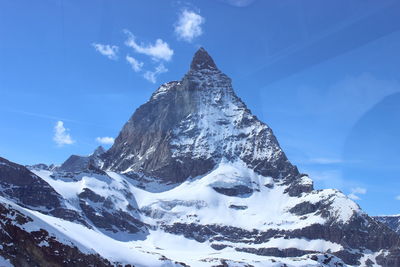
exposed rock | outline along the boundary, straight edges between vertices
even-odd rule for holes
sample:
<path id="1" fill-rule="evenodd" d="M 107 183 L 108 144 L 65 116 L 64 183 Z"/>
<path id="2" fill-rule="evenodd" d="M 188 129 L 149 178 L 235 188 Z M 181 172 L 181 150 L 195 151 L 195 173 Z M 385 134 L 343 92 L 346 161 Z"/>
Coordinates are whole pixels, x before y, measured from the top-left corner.
<path id="1" fill-rule="evenodd" d="M 0 157 L 0 195 L 12 199 L 22 205 L 29 207 L 43 208 L 50 210 L 61 207 L 60 195 L 47 183 L 39 177 L 23 166 L 9 161 Z"/>
<path id="2" fill-rule="evenodd" d="M 5 204 L 0 203 L 0 227 L 1 225 L 0 237 L 1 245 L 0 254 L 3 258 L 7 259 L 15 266 L 32 266 L 36 267 L 43 266 L 79 266 L 83 267 L 90 266 L 113 266 L 109 261 L 96 254 L 83 254 L 77 247 L 69 246 L 60 242 L 43 229 L 36 231 L 29 232 L 23 229 L 23 225 L 34 220 Z"/>
<path id="3" fill-rule="evenodd" d="M 236 205 L 233 204 L 229 205 L 229 208 L 239 210 L 245 210 L 249 207 L 242 205 Z"/>
<path id="4" fill-rule="evenodd" d="M 233 187 L 228 188 L 218 187 L 213 187 L 214 190 L 219 193 L 229 196 L 245 196 L 252 193 L 253 191 L 254 190 L 250 188 L 242 185 L 238 185 Z"/>
<path id="5" fill-rule="evenodd" d="M 148 176 L 157 178 L 161 183 L 180 183 L 191 177 L 195 177 L 206 173 L 213 169 L 223 158 L 232 161 L 239 159 L 245 162 L 258 173 L 276 178 L 292 180 L 296 178 L 298 174 L 297 168 L 288 161 L 271 130 L 268 126 L 257 119 L 234 92 L 229 78 L 218 69 L 212 59 L 204 49 L 200 49 L 194 56 L 189 72 L 181 80 L 164 84 L 154 93 L 149 101 L 138 108 L 123 128 L 110 150 L 104 155 L 105 161 L 104 168 L 121 172 L 141 172 Z"/>
<path id="6" fill-rule="evenodd" d="M 109 198 L 105 198 L 95 193 L 91 189 L 85 188 L 78 196 L 80 200 L 79 204 L 83 212 L 88 219 L 97 227 L 113 233 L 124 232 L 132 234 L 140 232 L 146 232 L 145 224 L 139 220 L 137 212 L 135 208 L 131 208 L 131 212 L 124 211 L 120 209 L 115 207 L 113 201 Z"/>
<path id="7" fill-rule="evenodd" d="M 71 155 L 58 169 L 59 171 L 70 172 L 75 172 L 91 170 L 99 172 L 101 168 L 103 163 L 101 157 L 105 152 L 104 147 L 100 146 L 96 148 L 96 149 L 91 155 L 87 156 Z"/>
<path id="8" fill-rule="evenodd" d="M 373 218 L 383 223 L 393 230 L 400 234 L 400 215 L 388 215 L 386 216 L 374 216 Z"/>

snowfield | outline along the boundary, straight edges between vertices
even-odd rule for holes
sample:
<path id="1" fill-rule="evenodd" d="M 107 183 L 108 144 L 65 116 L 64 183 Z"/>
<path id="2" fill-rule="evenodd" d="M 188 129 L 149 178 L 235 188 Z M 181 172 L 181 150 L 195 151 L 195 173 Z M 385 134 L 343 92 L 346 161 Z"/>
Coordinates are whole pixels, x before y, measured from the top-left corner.
<path id="1" fill-rule="evenodd" d="M 76 246 L 83 252 L 88 254 L 97 253 L 115 263 L 124 264 L 133 264 L 140 267 L 159 266 L 181 266 L 178 262 L 184 262 L 192 266 L 208 266 L 220 263 L 222 259 L 229 259 L 230 266 L 248 266 L 245 264 L 251 264 L 254 266 L 282 266 L 282 263 L 286 263 L 288 267 L 295 266 L 321 266 L 308 257 L 290 258 L 285 259 L 273 257 L 264 257 L 236 251 L 233 249 L 225 249 L 221 251 L 217 251 L 209 247 L 209 243 L 201 243 L 187 239 L 181 236 L 172 235 L 159 230 L 151 231 L 147 239 L 143 240 L 135 240 L 123 242 L 116 240 L 95 229 L 89 229 L 81 225 L 47 215 L 21 207 L 1 197 L 0 202 L 7 204 L 24 214 L 33 219 L 33 221 L 23 225 L 23 229 L 30 232 L 45 229 L 54 237 L 59 241 L 67 245 Z M 4 266 L 12 266 L 7 259 L 0 258 L 0 263 Z M 42 245 L 47 247 L 46 241 Z"/>
<path id="2" fill-rule="evenodd" d="M 273 238 L 264 243 L 256 244 L 249 240 L 244 243 L 234 243 L 226 241 L 199 242 L 177 235 L 167 233 L 158 226 L 176 223 L 231 226 L 251 231 L 255 229 L 262 231 L 270 229 L 281 229 L 286 230 L 299 229 L 314 224 L 325 224 L 326 218 L 316 214 L 305 214 L 301 219 L 289 210 L 298 204 L 305 202 L 316 203 L 320 201 L 329 201 L 338 220 L 345 222 L 355 213 L 361 213 L 359 207 L 345 196 L 335 190 L 322 190 L 303 193 L 301 197 L 290 197 L 285 191 L 287 186 L 275 181 L 269 177 L 263 177 L 247 167 L 243 162 L 238 161 L 233 164 L 223 160 L 214 170 L 204 176 L 191 179 L 169 190 L 162 192 L 152 192 L 136 187 L 135 181 L 128 177 L 114 172 L 109 172 L 105 175 L 82 173 L 71 178 L 63 178 L 52 172 L 44 170 L 37 170 L 33 172 L 50 184 L 57 192 L 63 196 L 68 206 L 76 210 L 80 209 L 78 196 L 86 187 L 102 197 L 111 198 L 119 209 L 126 211 L 129 204 L 141 209 L 140 219 L 152 227 L 145 239 L 133 235 L 127 239 L 123 240 L 96 228 L 90 229 L 82 225 L 70 222 L 34 211 L 23 209 L 30 217 L 34 217 L 35 221 L 31 223 L 33 229 L 39 227 L 46 229 L 63 242 L 74 244 L 87 253 L 94 251 L 113 262 L 133 263 L 137 266 L 174 266 L 175 262 L 182 262 L 194 266 L 210 266 L 211 262 L 217 263 L 223 258 L 239 263 L 231 266 L 243 266 L 239 262 L 260 266 L 281 266 L 280 263 L 285 263 L 289 266 L 321 266 L 308 257 L 290 258 L 281 258 L 261 256 L 238 251 L 234 248 L 294 248 L 307 251 L 334 252 L 343 249 L 341 245 L 330 241 L 320 240 Z M 214 188 L 233 188 L 238 185 L 251 189 L 251 193 L 235 196 L 217 193 Z M 216 250 L 211 247 L 212 244 L 229 246 L 221 250 Z M 134 200 L 126 199 L 125 191 L 133 192 Z M 304 175 L 304 183 L 309 183 L 310 179 Z M 164 256 L 172 261 L 158 260 Z"/>

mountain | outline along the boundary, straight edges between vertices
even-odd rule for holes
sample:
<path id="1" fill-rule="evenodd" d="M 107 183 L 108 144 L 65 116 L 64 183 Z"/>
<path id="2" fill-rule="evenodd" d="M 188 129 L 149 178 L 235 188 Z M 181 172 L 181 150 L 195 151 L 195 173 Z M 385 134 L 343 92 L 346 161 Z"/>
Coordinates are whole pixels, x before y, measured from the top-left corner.
<path id="1" fill-rule="evenodd" d="M 374 216 L 374 219 L 381 222 L 386 225 L 393 230 L 400 234 L 400 215 L 384 215 L 380 216 Z"/>
<path id="2" fill-rule="evenodd" d="M 104 167 L 109 170 L 117 171 L 123 173 L 139 173 L 165 184 L 174 184 L 183 182 L 189 177 L 195 177 L 206 173 L 212 170 L 224 159 L 231 161 L 240 160 L 245 162 L 247 166 L 262 175 L 289 181 L 298 178 L 299 174 L 295 166 L 290 163 L 279 145 L 270 128 L 255 117 L 233 91 L 230 79 L 217 68 L 213 60 L 204 49 L 200 48 L 195 54 L 189 71 L 182 80 L 164 84 L 154 93 L 149 101 L 138 108 L 123 128 L 112 147 L 107 153 Z"/>
<path id="3" fill-rule="evenodd" d="M 68 172 L 72 172 L 81 171 L 93 168 L 99 169 L 101 168 L 103 163 L 101 159 L 101 157 L 105 152 L 104 148 L 100 145 L 91 155 L 87 156 L 72 155 L 57 169 L 60 171 Z"/>
<path id="4" fill-rule="evenodd" d="M 336 189 L 315 190 L 311 179 L 292 165 L 281 148 L 271 128 L 254 116 L 233 90 L 230 78 L 221 72 L 204 48 L 200 48 L 194 56 L 189 70 L 182 79 L 161 85 L 152 95 L 148 101 L 137 109 L 122 129 L 111 148 L 107 152 L 101 149 L 89 156 L 71 156 L 58 168 L 33 167 L 27 168 L 4 160 L 0 162 L 0 179 L 2 187 L 0 203 L 5 209 L 1 228 L 12 227 L 1 238 L 10 244 L 16 243 L 15 232 L 34 238 L 43 229 L 42 239 L 35 239 L 34 250 L 29 250 L 21 243 L 13 244 L 25 253 L 24 257 L 42 266 L 35 255 L 46 252 L 53 258 L 54 249 L 49 240 L 57 242 L 55 246 L 65 245 L 65 251 L 74 251 L 69 259 L 93 260 L 92 264 L 130 264 L 136 266 L 364 266 L 400 266 L 400 236 L 384 224 L 368 215 L 355 203 Z M 38 192 L 47 196 L 42 202 L 32 205 L 25 198 L 34 198 L 36 191 L 29 191 L 30 183 L 39 187 Z M 0 255 L 5 261 L 17 265 L 16 256 L 3 246 L 0 250 Z M 24 221 L 8 220 L 19 213 Z M 22 174 L 28 180 L 29 185 L 20 184 Z M 60 206 L 64 213 L 53 213 Z M 77 214 L 75 217 L 62 214 Z"/>

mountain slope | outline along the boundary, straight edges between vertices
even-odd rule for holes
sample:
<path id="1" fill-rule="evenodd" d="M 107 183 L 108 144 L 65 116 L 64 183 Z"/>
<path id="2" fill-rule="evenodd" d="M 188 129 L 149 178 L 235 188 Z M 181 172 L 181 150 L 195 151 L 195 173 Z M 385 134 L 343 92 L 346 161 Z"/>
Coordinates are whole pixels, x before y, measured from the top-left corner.
<path id="1" fill-rule="evenodd" d="M 181 81 L 164 84 L 154 93 L 149 101 L 140 107 L 136 111 L 125 125 L 106 156 L 105 168 L 111 170 L 125 173 L 132 172 L 142 173 L 163 183 L 179 183 L 184 181 L 189 177 L 195 177 L 206 173 L 211 170 L 224 158 L 231 160 L 240 159 L 256 171 L 261 174 L 275 178 L 282 178 L 294 179 L 298 174 L 297 169 L 286 158 L 270 128 L 255 117 L 233 91 L 230 78 L 220 71 L 205 50 L 201 47 L 195 55 L 189 71 Z"/>
<path id="2" fill-rule="evenodd" d="M 41 186 L 55 196 L 64 210 L 80 215 L 79 220 L 43 211 L 40 206 L 24 206 L 23 195 L 3 194 L 9 210 L 16 210 L 32 219 L 31 225 L 45 229 L 57 240 L 75 246 L 84 254 L 98 255 L 112 263 L 133 264 L 137 266 L 372 266 L 400 266 L 400 236 L 382 223 L 365 214 L 359 206 L 339 191 L 331 189 L 314 190 L 312 180 L 289 162 L 270 128 L 254 116 L 234 93 L 230 78 L 220 71 L 206 51 L 202 47 L 194 56 L 189 72 L 180 80 L 161 85 L 144 105 L 140 106 L 124 126 L 112 147 L 105 153 L 95 154 L 94 165 L 87 157 L 71 158 L 60 168 L 32 168 L 32 172 L 21 167 L 13 176 L 18 177 L 20 171 L 42 182 Z M 2 184 L 10 184 L 10 177 L 2 175 Z M 0 170 L 9 168 L 7 164 L 0 165 Z M 9 254 L 0 254 L 9 260 Z"/>
<path id="3" fill-rule="evenodd" d="M 59 171 L 70 172 L 82 171 L 90 169 L 101 168 L 103 163 L 102 162 L 101 157 L 105 152 L 104 148 L 100 145 L 91 155 L 87 156 L 71 155 L 58 169 Z"/>
<path id="4" fill-rule="evenodd" d="M 381 222 L 386 225 L 393 230 L 400 234 L 400 215 L 383 215 L 381 216 L 374 216 L 374 220 L 375 219 Z"/>

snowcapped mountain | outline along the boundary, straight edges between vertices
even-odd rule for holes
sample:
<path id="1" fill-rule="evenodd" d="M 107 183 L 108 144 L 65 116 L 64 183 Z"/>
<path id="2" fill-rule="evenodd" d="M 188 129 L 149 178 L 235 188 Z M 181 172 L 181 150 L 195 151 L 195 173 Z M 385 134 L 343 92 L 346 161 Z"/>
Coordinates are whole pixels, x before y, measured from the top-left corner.
<path id="1" fill-rule="evenodd" d="M 212 59 L 202 47 L 195 54 L 190 70 L 181 81 L 171 82 L 163 85 L 152 95 L 151 99 L 137 110 L 125 125 L 111 148 L 106 154 L 105 169 L 126 173 L 140 173 L 148 177 L 154 178 L 161 183 L 170 184 L 183 182 L 189 177 L 194 177 L 205 174 L 215 168 L 221 160 L 226 159 L 230 161 L 240 160 L 246 163 L 248 167 L 265 176 L 291 180 L 298 176 L 298 171 L 287 159 L 280 147 L 270 128 L 255 117 L 233 91 L 230 79 L 218 69 Z"/>
<path id="2" fill-rule="evenodd" d="M 207 52 L 202 48 L 196 52 L 189 71 L 181 80 L 163 84 L 155 91 L 148 102 L 138 108 L 122 129 L 113 146 L 107 152 L 99 149 L 89 157 L 72 156 L 58 168 L 26 167 L 0 159 L 0 220 L 2 227 L 0 237 L 4 244 L 0 249 L 0 261 L 22 267 L 22 262 L 29 262 L 42 267 L 44 261 L 54 262 L 56 266 L 87 266 L 103 266 L 125 264 L 142 266 L 400 266 L 400 236 L 384 224 L 367 215 L 359 206 L 339 191 L 332 189 L 314 190 L 312 180 L 289 162 L 272 131 L 266 124 L 258 120 L 234 92 L 229 78 L 219 70 Z M 28 243 L 18 241 L 17 235 L 23 237 Z"/>

